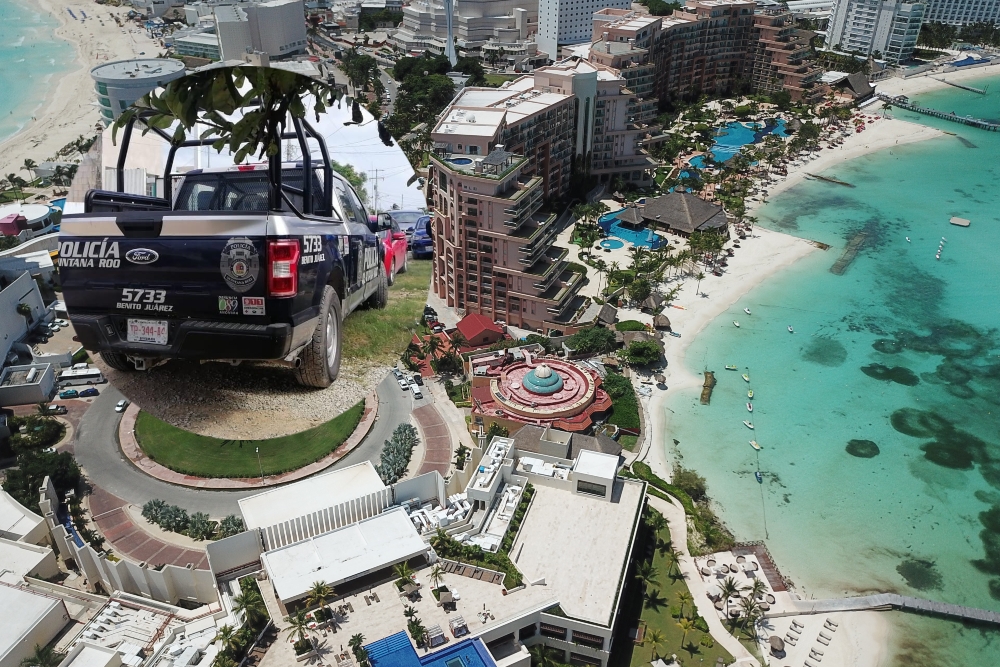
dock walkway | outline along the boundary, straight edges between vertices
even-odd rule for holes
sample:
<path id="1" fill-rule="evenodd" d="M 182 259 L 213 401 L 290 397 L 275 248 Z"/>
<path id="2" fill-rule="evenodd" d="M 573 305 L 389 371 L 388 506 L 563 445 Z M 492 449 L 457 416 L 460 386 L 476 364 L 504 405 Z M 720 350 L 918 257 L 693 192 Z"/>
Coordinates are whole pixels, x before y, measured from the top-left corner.
<path id="1" fill-rule="evenodd" d="M 953 113 L 947 113 L 940 111 L 915 105 L 903 100 L 902 98 L 895 97 L 882 93 L 875 95 L 887 104 L 926 115 L 974 127 L 988 131 L 1000 131 L 1000 123 L 994 123 L 976 118 L 959 116 Z"/>
<path id="2" fill-rule="evenodd" d="M 1000 625 L 1000 613 L 976 608 L 967 607 L 889 593 L 866 596 L 817 600 L 794 600 L 796 609 L 767 615 L 771 617 L 791 616 L 805 614 L 820 614 L 852 611 L 897 609 L 903 611 L 911 612 L 981 623 Z"/>

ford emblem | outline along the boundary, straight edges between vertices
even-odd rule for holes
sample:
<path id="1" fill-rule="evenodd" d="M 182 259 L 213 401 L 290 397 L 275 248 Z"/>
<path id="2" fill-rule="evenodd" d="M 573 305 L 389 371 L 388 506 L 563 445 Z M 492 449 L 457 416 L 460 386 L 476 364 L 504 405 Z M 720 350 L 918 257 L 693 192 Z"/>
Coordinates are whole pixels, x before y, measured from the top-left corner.
<path id="1" fill-rule="evenodd" d="M 125 257 L 129 262 L 142 265 L 149 264 L 156 262 L 159 256 L 157 252 L 153 250 L 144 248 L 136 248 L 130 250 L 125 253 Z"/>

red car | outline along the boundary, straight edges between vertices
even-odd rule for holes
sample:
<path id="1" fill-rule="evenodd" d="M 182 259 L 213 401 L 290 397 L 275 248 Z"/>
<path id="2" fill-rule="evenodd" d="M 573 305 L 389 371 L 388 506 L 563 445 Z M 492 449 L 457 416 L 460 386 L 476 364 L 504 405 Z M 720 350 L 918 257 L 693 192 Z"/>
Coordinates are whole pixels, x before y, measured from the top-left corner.
<path id="1" fill-rule="evenodd" d="M 377 219 L 378 225 L 378 235 L 383 241 L 385 248 L 385 268 L 389 285 L 394 284 L 396 274 L 405 272 L 407 268 L 407 235 L 392 218 L 385 214 L 380 214 Z"/>

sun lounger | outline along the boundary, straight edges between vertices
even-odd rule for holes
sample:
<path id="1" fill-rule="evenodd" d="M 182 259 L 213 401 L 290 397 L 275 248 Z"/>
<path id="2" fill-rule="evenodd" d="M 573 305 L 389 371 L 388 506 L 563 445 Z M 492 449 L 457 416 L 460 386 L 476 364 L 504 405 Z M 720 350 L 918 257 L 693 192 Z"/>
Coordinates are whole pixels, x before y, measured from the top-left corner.
<path id="1" fill-rule="evenodd" d="M 798 626 L 798 627 L 793 623 L 789 629 L 796 634 L 801 634 L 801 627 L 803 626 Z"/>
<path id="2" fill-rule="evenodd" d="M 797 637 L 796 639 L 793 635 L 785 633 L 787 634 L 786 635 L 785 639 L 786 643 L 790 644 L 794 646 L 797 642 Z"/>
<path id="3" fill-rule="evenodd" d="M 810 660 L 805 660 L 804 663 L 805 667 L 815 667 L 817 666 L 809 661 Z"/>
<path id="4" fill-rule="evenodd" d="M 830 644 L 830 640 L 821 636 L 817 638 L 817 641 L 822 644 L 827 646 Z"/>
<path id="5" fill-rule="evenodd" d="M 832 637 L 828 635 L 823 632 L 820 632 L 819 637 L 828 641 L 832 641 Z"/>
<path id="6" fill-rule="evenodd" d="M 376 592 L 373 592 L 371 597 L 372 597 L 377 604 L 378 602 L 379 604 L 380 600 Z"/>
<path id="7" fill-rule="evenodd" d="M 823 656 L 824 655 L 823 651 L 819 650 L 814 647 L 809 651 L 819 656 Z"/>

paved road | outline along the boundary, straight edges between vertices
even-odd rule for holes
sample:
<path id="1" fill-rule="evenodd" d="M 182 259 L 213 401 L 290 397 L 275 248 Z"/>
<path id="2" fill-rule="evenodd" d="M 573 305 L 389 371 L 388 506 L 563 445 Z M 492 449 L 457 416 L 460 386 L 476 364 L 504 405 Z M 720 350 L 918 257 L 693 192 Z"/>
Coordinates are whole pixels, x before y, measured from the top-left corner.
<path id="1" fill-rule="evenodd" d="M 378 386 L 379 406 L 376 421 L 368 435 L 357 448 L 335 464 L 333 468 L 338 469 L 367 460 L 377 465 L 380 459 L 380 453 L 385 441 L 389 439 L 397 426 L 402 423 L 410 423 L 410 416 L 414 408 L 433 403 L 429 391 L 423 391 L 424 399 L 414 400 L 411 392 L 401 390 L 394 376 L 390 374 Z"/>
<path id="2" fill-rule="evenodd" d="M 393 112 L 394 106 L 396 102 L 398 93 L 398 84 L 386 71 L 386 67 L 379 67 L 379 76 L 389 96 L 390 100 L 389 104 L 386 107 L 385 115 L 391 115 Z"/>
<path id="3" fill-rule="evenodd" d="M 114 405 L 124 396 L 111 385 L 106 385 L 80 420 L 74 438 L 74 452 L 90 483 L 135 505 L 141 505 L 151 499 L 157 498 L 184 508 L 189 512 L 205 512 L 214 518 L 238 513 L 238 500 L 259 491 L 233 491 L 201 490 L 172 485 L 155 479 L 138 470 L 122 455 L 118 442 L 117 433 L 121 415 L 114 411 Z M 379 414 L 369 434 L 356 449 L 335 464 L 333 468 L 338 469 L 367 460 L 378 463 L 382 446 L 399 423 L 410 422 L 410 415 L 416 404 L 428 404 L 432 402 L 428 392 L 421 401 L 414 401 L 411 392 L 402 392 L 393 376 L 389 375 L 377 388 L 379 399 Z"/>

